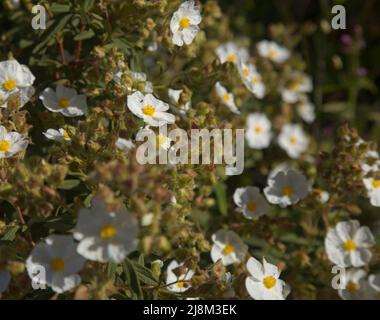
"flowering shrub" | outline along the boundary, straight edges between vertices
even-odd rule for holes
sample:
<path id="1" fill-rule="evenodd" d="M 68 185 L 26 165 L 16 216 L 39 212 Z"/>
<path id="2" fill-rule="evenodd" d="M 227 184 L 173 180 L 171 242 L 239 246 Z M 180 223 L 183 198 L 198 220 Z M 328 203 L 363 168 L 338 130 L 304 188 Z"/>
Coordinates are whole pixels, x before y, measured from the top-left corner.
<path id="1" fill-rule="evenodd" d="M 380 73 L 377 65 L 367 77 L 359 61 L 365 47 L 362 28 L 358 26 L 348 33 L 333 31 L 324 16 L 303 19 L 298 23 L 262 21 L 264 12 L 278 9 L 277 4 L 242 1 L 239 7 L 228 1 L 132 0 L 40 1 L 48 16 L 46 30 L 34 30 L 31 26 L 33 2 L 4 0 L 0 5 L 0 162 L 0 293 L 2 298 L 119 299 L 231 298 L 244 299 L 375 299 L 380 293 L 378 208 L 380 204 L 380 159 L 374 139 L 378 130 L 378 111 L 370 109 L 377 89 L 373 81 Z M 136 156 L 141 142 L 136 138 L 140 129 L 157 134 L 163 125 L 171 129 L 245 129 L 245 167 L 242 175 L 235 175 L 221 164 L 140 164 Z M 175 141 L 161 132 L 153 145 L 160 152 L 172 151 Z M 334 286 L 334 276 L 340 276 L 338 288 Z"/>

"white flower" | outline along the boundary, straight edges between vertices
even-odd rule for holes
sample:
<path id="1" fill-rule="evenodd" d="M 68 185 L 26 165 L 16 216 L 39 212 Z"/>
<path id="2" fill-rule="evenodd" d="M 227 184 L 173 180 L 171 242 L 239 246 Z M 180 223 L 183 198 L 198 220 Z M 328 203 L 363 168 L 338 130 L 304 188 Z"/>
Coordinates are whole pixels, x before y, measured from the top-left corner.
<path id="1" fill-rule="evenodd" d="M 44 240 L 46 241 L 37 244 L 26 261 L 26 265 L 29 276 L 32 280 L 38 279 L 38 284 L 45 284 L 52 287 L 53 291 L 60 293 L 70 290 L 79 285 L 81 280 L 80 276 L 77 273 L 83 268 L 85 261 L 76 251 L 76 244 L 71 236 L 59 235 L 51 235 Z"/>
<path id="2" fill-rule="evenodd" d="M 362 160 L 360 164 L 364 174 L 366 174 L 370 172 L 373 172 L 380 171 L 380 160 L 379 153 L 375 150 L 369 150 L 366 155 L 366 159 Z M 360 142 L 359 146 L 361 144 Z"/>
<path id="3" fill-rule="evenodd" d="M 365 226 L 360 227 L 358 220 L 351 220 L 349 221 L 339 222 L 335 227 L 329 229 L 325 239 L 325 246 L 328 257 L 333 263 L 341 267 L 361 267 L 369 263 L 372 257 L 372 252 L 368 249 L 375 244 L 374 238 L 369 228 Z"/>
<path id="4" fill-rule="evenodd" d="M 191 287 L 191 283 L 190 281 L 194 274 L 194 271 L 187 268 L 183 266 L 183 263 L 179 264 L 176 260 L 174 260 L 167 266 L 167 271 L 166 284 L 169 285 L 168 288 L 171 291 L 175 292 L 179 292 L 181 293 L 186 291 Z M 181 267 L 183 272 L 179 275 L 177 276 L 173 271 L 173 270 Z"/>
<path id="5" fill-rule="evenodd" d="M 230 111 L 236 114 L 240 114 L 240 112 L 237 107 L 234 100 L 234 95 L 231 93 L 227 92 L 226 88 L 221 85 L 219 81 L 215 84 L 215 88 L 218 96 L 224 105 L 225 104 L 230 110 Z"/>
<path id="6" fill-rule="evenodd" d="M 380 207 L 380 179 L 376 179 L 371 177 L 372 178 L 364 178 L 363 181 L 364 184 L 367 189 L 368 196 L 370 200 L 371 205 L 375 206 L 376 207 Z"/>
<path id="7" fill-rule="evenodd" d="M 260 75 L 253 64 L 247 64 L 240 60 L 238 66 L 240 75 L 246 88 L 252 93 L 259 99 L 263 98 L 265 94 L 265 86 Z"/>
<path id="8" fill-rule="evenodd" d="M 127 100 L 127 104 L 130 111 L 138 117 L 143 119 L 146 123 L 152 126 L 160 126 L 166 124 L 171 124 L 175 122 L 175 116 L 164 111 L 169 110 L 169 105 L 156 98 L 151 94 L 147 94 L 145 95 L 138 91 L 128 96 Z"/>
<path id="9" fill-rule="evenodd" d="M 141 220 L 141 226 L 145 226 L 143 227 L 150 226 L 152 223 L 154 218 L 154 214 L 150 212 L 151 213 L 148 213 L 144 214 L 144 215 Z"/>
<path id="10" fill-rule="evenodd" d="M 59 130 L 51 129 L 49 129 L 45 132 L 43 132 L 43 135 L 50 140 L 59 141 L 71 141 L 71 139 L 68 133 L 65 129 L 61 128 Z"/>
<path id="11" fill-rule="evenodd" d="M 0 294 L 5 291 L 6 291 L 9 285 L 11 279 L 11 275 L 10 275 L 9 271 L 5 270 L 0 270 Z"/>
<path id="12" fill-rule="evenodd" d="M 257 46 L 259 55 L 265 58 L 267 58 L 277 63 L 282 63 L 289 58 L 290 54 L 289 50 L 283 47 L 272 41 L 271 41 L 264 40 L 259 42 Z"/>
<path id="13" fill-rule="evenodd" d="M 191 43 L 200 29 L 198 25 L 201 21 L 201 17 L 199 7 L 195 6 L 194 1 L 186 1 L 182 3 L 178 10 L 174 13 L 170 22 L 170 28 L 173 35 L 173 43 L 178 46 L 182 46 L 185 42 L 186 45 L 192 44 Z"/>
<path id="14" fill-rule="evenodd" d="M 111 261 L 117 263 L 122 262 L 127 255 L 136 249 L 138 228 L 136 219 L 123 207 L 115 211 L 110 211 L 102 200 L 94 198 L 90 209 L 83 208 L 79 212 L 78 222 L 74 231 L 74 238 L 79 241 L 77 250 L 79 254 L 90 260 L 102 262 L 106 262 Z"/>
<path id="15" fill-rule="evenodd" d="M 58 112 L 62 114 L 67 117 L 73 117 L 80 116 L 84 115 L 87 111 L 87 100 L 85 95 L 81 95 L 77 93 L 75 89 L 67 88 L 62 85 L 58 85 L 55 92 L 52 88 L 46 88 L 40 96 L 40 98 L 43 104 L 49 111 L 54 112 Z"/>
<path id="16" fill-rule="evenodd" d="M 299 116 L 307 123 L 312 123 L 315 119 L 315 108 L 313 104 L 306 98 L 302 99 L 301 99 L 299 105 L 298 103 L 297 109 Z"/>
<path id="17" fill-rule="evenodd" d="M 235 232 L 229 230 L 225 230 L 221 229 L 214 234 L 212 236 L 213 245 L 211 251 L 211 258 L 214 263 L 221 259 L 224 266 L 227 266 L 235 263 L 239 263 L 243 261 L 248 251 L 248 247 L 240 238 Z"/>
<path id="18" fill-rule="evenodd" d="M 262 149 L 267 148 L 270 144 L 271 139 L 272 135 L 271 130 L 271 123 L 268 118 L 265 114 L 257 113 L 252 113 L 247 116 L 247 128 L 245 132 L 245 136 L 247 141 L 250 148 L 257 149 Z"/>
<path id="19" fill-rule="evenodd" d="M 268 175 L 268 179 L 272 179 L 278 172 L 283 171 L 296 170 L 296 167 L 295 167 L 291 164 L 285 162 L 281 162 L 283 163 L 276 164 L 271 170 Z"/>
<path id="20" fill-rule="evenodd" d="M 244 62 L 248 61 L 249 55 L 248 51 L 246 48 L 238 47 L 235 43 L 231 42 L 227 42 L 217 47 L 215 51 L 219 59 L 222 64 L 226 62 L 231 62 L 235 64 L 240 60 Z"/>
<path id="21" fill-rule="evenodd" d="M 303 97 L 305 93 L 309 92 L 313 89 L 311 78 L 305 74 L 300 72 L 296 71 L 292 73 L 290 82 L 285 87 L 280 89 L 281 95 L 283 100 L 287 103 L 294 103 L 298 101 Z"/>
<path id="22" fill-rule="evenodd" d="M 30 87 L 21 88 L 9 94 L 5 93 L 0 90 L 0 107 L 3 108 L 18 109 L 23 107 L 30 99 L 33 95 L 34 95 L 35 91 L 34 87 L 30 86 Z"/>
<path id="23" fill-rule="evenodd" d="M 0 126 L 0 159 L 2 158 L 6 158 L 11 157 L 17 153 L 20 152 L 25 151 L 28 145 L 28 142 L 24 136 L 16 132 L 7 132 L 6 128 L 2 126 Z"/>
<path id="24" fill-rule="evenodd" d="M 179 104 L 180 98 L 183 91 L 182 89 L 177 90 L 168 88 L 168 95 L 170 100 L 175 106 L 177 111 L 181 114 L 185 114 L 187 110 L 189 110 L 191 106 L 191 103 L 189 102 L 184 103 L 186 104 L 180 105 Z"/>
<path id="25" fill-rule="evenodd" d="M 309 144 L 309 140 L 305 133 L 300 125 L 296 124 L 285 124 L 282 128 L 280 133 L 278 137 L 278 142 L 279 146 L 285 150 L 289 157 L 294 158 L 299 158 L 302 153 L 307 149 Z"/>
<path id="26" fill-rule="evenodd" d="M 280 272 L 276 266 L 267 262 L 264 257 L 262 265 L 258 260 L 252 257 L 247 261 L 247 268 L 250 275 L 246 279 L 245 283 L 247 291 L 252 298 L 256 300 L 284 300 L 289 292 L 288 288 L 283 280 L 279 279 Z"/>
<path id="27" fill-rule="evenodd" d="M 241 209 L 243 214 L 246 218 L 251 219 L 258 217 L 264 214 L 271 209 L 270 207 L 265 199 L 260 192 L 259 188 L 251 186 L 243 188 L 237 188 L 234 193 L 233 198 L 236 205 Z"/>
<path id="28" fill-rule="evenodd" d="M 300 200 L 304 199 L 307 196 L 309 188 L 307 180 L 303 175 L 293 170 L 287 171 L 280 171 L 270 178 L 268 178 L 268 186 L 264 189 L 264 193 L 268 201 L 273 204 L 277 204 L 283 208 L 296 203 Z"/>
<path id="29" fill-rule="evenodd" d="M 0 62 L 0 93 L 5 99 L 11 94 L 17 92 L 21 89 L 24 89 L 33 85 L 35 78 L 27 66 L 21 65 L 15 60 L 9 60 Z"/>
<path id="30" fill-rule="evenodd" d="M 368 281 L 370 286 L 373 291 L 373 292 L 378 300 L 380 299 L 380 273 L 376 274 L 370 275 Z"/>
<path id="31" fill-rule="evenodd" d="M 318 200 L 319 198 L 320 203 L 325 204 L 323 203 L 327 203 L 330 197 L 330 195 L 327 191 L 316 188 L 315 190 L 314 188 L 314 192 L 318 195 Z"/>
<path id="32" fill-rule="evenodd" d="M 134 143 L 129 139 L 124 139 L 119 137 L 115 143 L 115 146 L 119 149 L 125 152 L 127 152 L 131 150 L 135 147 Z"/>
<path id="33" fill-rule="evenodd" d="M 341 284 L 344 289 L 339 289 L 338 292 L 339 296 L 344 300 L 366 300 L 371 298 L 371 289 L 366 278 L 367 274 L 363 269 L 350 269 L 343 272 L 340 280 Z"/>

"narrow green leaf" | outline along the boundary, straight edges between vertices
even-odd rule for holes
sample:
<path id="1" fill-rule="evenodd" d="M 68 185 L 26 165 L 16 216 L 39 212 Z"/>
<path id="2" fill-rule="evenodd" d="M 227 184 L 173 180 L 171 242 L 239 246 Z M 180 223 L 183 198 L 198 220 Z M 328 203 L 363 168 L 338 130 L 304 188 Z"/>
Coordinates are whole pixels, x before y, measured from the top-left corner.
<path id="1" fill-rule="evenodd" d="M 15 239 L 16 235 L 20 228 L 20 226 L 13 226 L 5 233 L 1 239 L 2 240 L 9 241 L 13 241 Z"/>
<path id="2" fill-rule="evenodd" d="M 126 277 L 126 281 L 130 288 L 137 296 L 137 298 L 142 299 L 143 297 L 142 289 L 140 283 L 139 277 L 137 272 L 132 261 L 127 258 L 126 258 L 124 262 L 123 263 L 123 270 L 125 274 Z"/>
<path id="3" fill-rule="evenodd" d="M 71 11 L 71 5 L 69 4 L 63 4 L 53 3 L 51 6 L 51 11 L 55 13 L 66 13 Z"/>
<path id="4" fill-rule="evenodd" d="M 95 34 L 93 30 L 91 29 L 84 31 L 75 36 L 74 39 L 75 41 L 79 41 L 86 40 L 92 38 Z"/>
<path id="5" fill-rule="evenodd" d="M 72 179 L 67 179 L 69 180 L 65 180 L 58 188 L 58 189 L 69 190 L 74 188 L 80 184 L 80 180 Z"/>
<path id="6" fill-rule="evenodd" d="M 224 184 L 222 183 L 218 183 L 215 187 L 215 191 L 218 208 L 220 212 L 223 216 L 226 216 L 227 214 L 227 205 L 226 192 L 226 188 Z"/>

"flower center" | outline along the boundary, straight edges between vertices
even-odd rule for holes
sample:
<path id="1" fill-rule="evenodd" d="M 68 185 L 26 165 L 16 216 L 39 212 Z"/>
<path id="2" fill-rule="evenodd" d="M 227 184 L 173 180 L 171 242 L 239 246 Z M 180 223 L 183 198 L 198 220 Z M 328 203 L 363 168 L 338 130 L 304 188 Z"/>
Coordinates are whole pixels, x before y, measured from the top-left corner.
<path id="1" fill-rule="evenodd" d="M 58 257 L 51 260 L 50 265 L 53 271 L 55 272 L 59 272 L 64 270 L 65 264 L 64 260 L 61 258 Z"/>
<path id="2" fill-rule="evenodd" d="M 349 281 L 347 285 L 346 286 L 346 290 L 347 290 L 352 293 L 356 292 L 359 288 L 358 284 L 354 283 L 353 281 Z"/>
<path id="3" fill-rule="evenodd" d="M 256 126 L 255 129 L 254 129 L 257 134 L 261 133 L 262 131 L 262 130 L 261 126 Z"/>
<path id="4" fill-rule="evenodd" d="M 255 202 L 251 201 L 249 202 L 248 202 L 247 206 L 248 210 L 254 212 L 252 211 L 256 211 L 257 206 Z"/>
<path id="5" fill-rule="evenodd" d="M 247 76 L 248 78 L 249 72 L 247 68 L 244 68 L 243 70 L 243 74 L 246 78 Z"/>
<path id="6" fill-rule="evenodd" d="M 372 184 L 373 188 L 380 188 L 380 180 L 378 180 L 374 179 L 373 181 L 372 179 Z"/>
<path id="7" fill-rule="evenodd" d="M 234 248 L 231 244 L 227 244 L 224 248 L 223 250 L 223 254 L 227 255 L 232 253 L 234 252 Z"/>
<path id="8" fill-rule="evenodd" d="M 69 105 L 69 100 L 66 98 L 63 97 L 59 99 L 58 104 L 60 108 L 64 108 L 64 109 L 68 107 Z"/>
<path id="9" fill-rule="evenodd" d="M 185 29 L 189 27 L 190 26 L 190 22 L 189 18 L 185 17 L 184 17 L 180 19 L 179 24 L 179 25 L 181 29 Z"/>
<path id="10" fill-rule="evenodd" d="M 143 113 L 148 116 L 152 117 L 153 116 L 155 112 L 155 108 L 151 105 L 150 104 L 146 105 L 143 109 Z"/>
<path id="11" fill-rule="evenodd" d="M 100 231 L 100 235 L 102 238 L 109 239 L 115 237 L 115 236 L 117 232 L 116 228 L 110 224 L 106 224 L 108 225 L 103 226 Z"/>
<path id="12" fill-rule="evenodd" d="M 251 83 L 255 85 L 259 83 L 260 82 L 258 77 L 254 77 L 251 79 Z"/>
<path id="13" fill-rule="evenodd" d="M 229 101 L 230 99 L 230 95 L 229 94 L 225 94 L 224 93 L 223 98 L 225 101 Z"/>
<path id="14" fill-rule="evenodd" d="M 288 196 L 288 197 L 292 195 L 293 195 L 294 191 L 292 187 L 288 185 L 286 187 L 285 185 L 282 189 L 282 193 L 284 196 Z"/>
<path id="15" fill-rule="evenodd" d="M 66 138 L 70 138 L 70 137 L 66 130 L 63 130 L 63 137 Z"/>
<path id="16" fill-rule="evenodd" d="M 186 287 L 185 286 L 183 281 L 178 281 L 177 284 L 178 287 L 182 289 L 182 288 Z"/>
<path id="17" fill-rule="evenodd" d="M 5 81 L 3 85 L 5 90 L 8 91 L 10 91 L 14 89 L 17 85 L 16 81 L 12 80 L 13 79 L 9 79 Z"/>
<path id="18" fill-rule="evenodd" d="M 277 280 L 272 276 L 268 276 L 263 279 L 263 283 L 266 288 L 269 289 L 273 288 L 276 284 Z"/>
<path id="19" fill-rule="evenodd" d="M 292 137 L 291 136 L 289 140 L 290 144 L 294 145 L 297 144 L 297 138 L 293 136 Z"/>
<path id="20" fill-rule="evenodd" d="M 349 251 L 355 250 L 357 246 L 355 242 L 356 241 L 354 241 L 350 239 L 346 241 L 345 241 L 343 245 L 344 246 L 344 250 Z"/>
<path id="21" fill-rule="evenodd" d="M 276 50 L 272 49 L 270 49 L 268 53 L 268 56 L 271 58 L 276 58 L 278 56 L 278 52 Z"/>
<path id="22" fill-rule="evenodd" d="M 0 152 L 7 152 L 10 148 L 10 143 L 6 140 L 0 140 Z"/>
<path id="23" fill-rule="evenodd" d="M 294 81 L 290 84 L 289 89 L 293 91 L 299 90 L 298 89 L 300 85 L 300 83 L 296 81 Z"/>
<path id="24" fill-rule="evenodd" d="M 236 55 L 234 54 L 230 54 L 229 56 L 228 54 L 227 61 L 235 63 L 236 61 Z"/>

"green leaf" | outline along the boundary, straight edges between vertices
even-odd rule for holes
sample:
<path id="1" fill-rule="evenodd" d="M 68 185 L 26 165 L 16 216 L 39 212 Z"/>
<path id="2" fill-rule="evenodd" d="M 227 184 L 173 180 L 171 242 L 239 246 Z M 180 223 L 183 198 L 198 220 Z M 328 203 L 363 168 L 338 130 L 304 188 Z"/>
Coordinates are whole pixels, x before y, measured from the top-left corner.
<path id="1" fill-rule="evenodd" d="M 220 212 L 223 216 L 226 216 L 227 214 L 227 205 L 226 192 L 226 188 L 224 184 L 222 183 L 218 183 L 215 187 L 215 191 L 218 208 Z"/>
<path id="2" fill-rule="evenodd" d="M 141 286 L 137 271 L 132 261 L 127 258 L 126 258 L 124 262 L 123 263 L 123 270 L 126 278 L 126 282 L 130 287 L 130 288 L 135 294 L 137 298 L 138 299 L 142 299 L 143 295 Z"/>
<path id="3" fill-rule="evenodd" d="M 20 226 L 13 226 L 7 231 L 6 232 L 1 239 L 2 240 L 9 241 L 13 241 L 15 238 L 20 228 Z"/>
<path id="4" fill-rule="evenodd" d="M 152 286 L 157 286 L 158 284 L 158 280 L 151 270 L 146 267 L 139 264 L 135 263 L 132 262 L 137 274 L 138 279 L 143 283 Z"/>
<path id="5" fill-rule="evenodd" d="M 53 3 L 51 6 L 51 11 L 55 13 L 66 13 L 71 11 L 71 4 L 63 4 Z"/>
<path id="6" fill-rule="evenodd" d="M 84 31 L 75 36 L 74 39 L 75 41 L 79 41 L 86 40 L 92 38 L 95 34 L 93 30 L 91 29 Z"/>
<path id="7" fill-rule="evenodd" d="M 58 189 L 69 190 L 74 188 L 80 184 L 80 180 L 72 179 L 67 179 L 69 180 L 65 180 L 58 188 Z"/>
<path id="8" fill-rule="evenodd" d="M 87 12 L 92 9 L 92 8 L 94 5 L 94 0 L 85 0 L 83 6 L 84 11 Z"/>
<path id="9" fill-rule="evenodd" d="M 117 269 L 117 264 L 113 263 L 114 262 L 109 262 L 107 265 L 106 272 L 108 277 L 113 278 L 115 277 Z"/>

